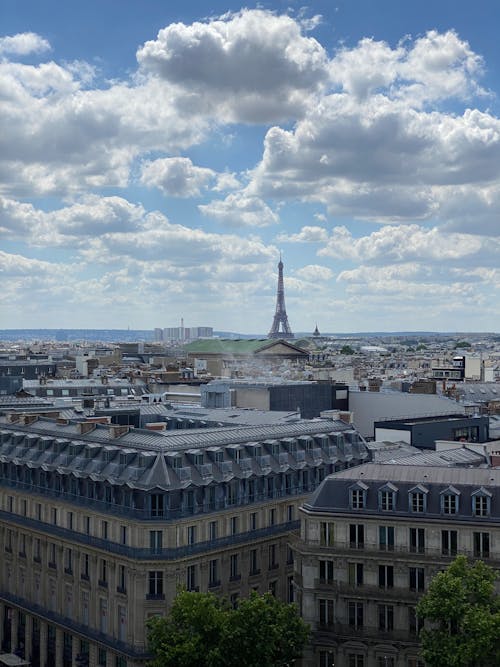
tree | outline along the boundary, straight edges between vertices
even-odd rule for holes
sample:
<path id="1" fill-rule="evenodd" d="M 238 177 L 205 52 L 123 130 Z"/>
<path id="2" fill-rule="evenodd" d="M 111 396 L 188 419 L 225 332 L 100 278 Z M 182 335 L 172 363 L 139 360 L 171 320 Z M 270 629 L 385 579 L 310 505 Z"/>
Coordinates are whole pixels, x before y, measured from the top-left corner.
<path id="1" fill-rule="evenodd" d="M 460 341 L 456 343 L 455 348 L 455 349 L 466 348 L 471 348 L 472 346 L 469 342 L 465 341 Z"/>
<path id="2" fill-rule="evenodd" d="M 156 617 L 148 621 L 148 633 L 149 645 L 154 657 L 151 667 L 283 667 L 290 664 L 300 656 L 309 637 L 309 628 L 298 614 L 296 606 L 281 602 L 269 593 L 261 596 L 253 592 L 249 598 L 240 600 L 239 606 L 235 610 L 225 601 L 210 593 L 200 593 L 181 591 L 175 599 L 169 617 Z"/>
<path id="3" fill-rule="evenodd" d="M 341 348 L 340 353 L 340 354 L 347 355 L 351 355 L 355 354 L 355 350 L 349 345 L 345 345 Z"/>
<path id="4" fill-rule="evenodd" d="M 417 604 L 417 616 L 427 622 L 420 634 L 422 656 L 429 667 L 493 667 L 500 664 L 500 598 L 495 593 L 496 572 L 480 560 L 470 565 L 465 556 L 458 556 L 446 571 L 438 573 L 431 582 L 428 591 Z"/>
<path id="5" fill-rule="evenodd" d="M 227 624 L 227 610 L 224 603 L 212 593 L 203 594 L 181 591 L 175 599 L 169 617 L 153 617 L 147 622 L 149 646 L 155 658 L 151 663 L 152 667 L 191 667 L 195 665 L 202 667 L 215 667 L 220 664 L 221 653 L 220 648 Z"/>

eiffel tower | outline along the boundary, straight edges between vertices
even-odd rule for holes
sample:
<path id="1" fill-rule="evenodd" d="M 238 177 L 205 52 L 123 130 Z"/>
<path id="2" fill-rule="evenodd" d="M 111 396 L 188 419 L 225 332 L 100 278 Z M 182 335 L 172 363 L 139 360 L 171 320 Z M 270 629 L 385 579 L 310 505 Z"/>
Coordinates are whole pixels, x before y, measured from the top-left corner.
<path id="1" fill-rule="evenodd" d="M 268 338 L 279 339 L 293 339 L 294 335 L 291 330 L 286 312 L 284 291 L 283 272 L 283 263 L 280 256 L 280 260 L 278 266 L 279 273 L 278 276 L 278 282 L 276 306 L 275 313 L 271 329 L 268 335 Z M 280 333 L 280 324 L 283 330 Z"/>

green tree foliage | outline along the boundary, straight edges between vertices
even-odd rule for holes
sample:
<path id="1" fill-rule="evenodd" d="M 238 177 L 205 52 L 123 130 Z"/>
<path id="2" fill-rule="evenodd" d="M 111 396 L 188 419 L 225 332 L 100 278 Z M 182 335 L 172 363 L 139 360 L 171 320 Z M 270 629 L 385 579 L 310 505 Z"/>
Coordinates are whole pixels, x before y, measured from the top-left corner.
<path id="1" fill-rule="evenodd" d="M 465 556 L 458 556 L 447 570 L 436 575 L 432 581 L 427 592 L 420 601 L 417 607 L 417 615 L 426 622 L 425 627 L 421 632 L 421 652 L 426 664 L 430 667 L 492 667 L 500 665 L 500 598 L 496 595 L 494 586 L 496 577 L 496 572 L 481 561 L 469 564 Z"/>
<path id="2" fill-rule="evenodd" d="M 351 355 L 355 354 L 355 350 L 349 345 L 345 345 L 341 348 L 340 352 L 341 354 L 346 355 Z"/>
<path id="3" fill-rule="evenodd" d="M 464 348 L 470 348 L 472 347 L 470 343 L 466 341 L 460 341 L 456 343 L 455 348 L 455 349 Z"/>
<path id="4" fill-rule="evenodd" d="M 151 667 L 283 667 L 290 664 L 301 655 L 309 636 L 309 628 L 299 616 L 295 605 L 282 603 L 269 593 L 261 596 L 254 593 L 248 598 L 241 600 L 237 609 L 232 609 L 227 602 L 210 593 L 199 593 L 182 591 L 176 596 L 169 617 L 155 617 L 148 622 L 149 645 L 154 657 Z"/>

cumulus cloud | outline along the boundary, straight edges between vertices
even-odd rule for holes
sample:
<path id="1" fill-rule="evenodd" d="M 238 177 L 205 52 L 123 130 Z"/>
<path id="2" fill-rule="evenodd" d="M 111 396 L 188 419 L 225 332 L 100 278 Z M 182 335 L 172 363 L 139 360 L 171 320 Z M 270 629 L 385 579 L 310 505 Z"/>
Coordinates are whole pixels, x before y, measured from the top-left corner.
<path id="1" fill-rule="evenodd" d="M 223 200 L 214 200 L 207 204 L 199 205 L 198 207 L 202 214 L 213 218 L 221 222 L 230 226 L 243 227 L 263 227 L 279 223 L 279 216 L 260 198 L 253 195 L 249 195 L 244 191 L 235 193 L 231 193 Z"/>
<path id="2" fill-rule="evenodd" d="M 312 282 L 321 281 L 325 281 L 330 280 L 333 276 L 333 271 L 329 268 L 324 266 L 318 265 L 307 265 L 295 271 L 295 275 L 302 279 Z"/>
<path id="3" fill-rule="evenodd" d="M 219 116 L 246 122 L 268 122 L 298 117 L 303 111 L 308 96 L 328 80 L 327 57 L 323 48 L 314 38 L 303 36 L 301 24 L 288 16 L 279 16 L 267 11 L 244 9 L 236 13 L 229 13 L 219 18 L 191 24 L 174 23 L 159 31 L 157 39 L 146 42 L 137 52 L 137 59 L 143 71 L 151 73 L 178 87 L 189 91 L 190 103 L 210 109 L 217 108 Z"/>
<path id="4" fill-rule="evenodd" d="M 304 226 L 298 233 L 292 234 L 287 234 L 285 233 L 278 235 L 277 239 L 279 242 L 300 243 L 321 243 L 328 240 L 328 232 L 325 228 L 317 226 Z"/>
<path id="5" fill-rule="evenodd" d="M 198 197 L 214 178 L 216 174 L 213 170 L 195 166 L 189 158 L 175 157 L 177 158 L 166 158 L 145 162 L 142 166 L 140 181 L 145 185 L 157 187 L 166 195 L 177 197 Z"/>
<path id="6" fill-rule="evenodd" d="M 368 235 L 357 238 L 345 227 L 335 227 L 325 247 L 318 251 L 318 256 L 327 256 L 365 263 L 383 264 L 416 261 L 439 262 L 476 262 L 479 256 L 484 261 L 492 261 L 500 256 L 500 241 L 482 238 L 468 234 L 446 233 L 436 228 L 427 229 L 418 225 L 399 225 L 397 226 L 385 226 Z"/>
<path id="7" fill-rule="evenodd" d="M 10 36 L 0 37 L 0 54 L 9 54 L 21 56 L 33 53 L 41 53 L 51 49 L 50 43 L 46 39 L 35 33 L 31 32 L 25 32 Z"/>

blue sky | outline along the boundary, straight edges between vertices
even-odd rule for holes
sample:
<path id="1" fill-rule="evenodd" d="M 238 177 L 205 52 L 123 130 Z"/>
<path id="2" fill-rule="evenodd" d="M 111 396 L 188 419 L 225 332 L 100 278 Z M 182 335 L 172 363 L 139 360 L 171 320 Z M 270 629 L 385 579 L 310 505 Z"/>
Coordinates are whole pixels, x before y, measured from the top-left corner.
<path id="1" fill-rule="evenodd" d="M 292 329 L 346 332 L 380 330 L 499 331 L 500 229 L 500 46 L 496 32 L 500 11 L 497 1 L 408 3 L 395 0 L 344 0 L 311 3 L 269 2 L 252 5 L 195 2 L 167 3 L 159 0 L 1 1 L 0 12 L 0 231 L 1 320 L 4 327 L 147 328 L 174 326 L 183 317 L 187 325 L 262 334 L 268 331 L 273 318 L 279 251 L 284 259 L 287 310 Z"/>

